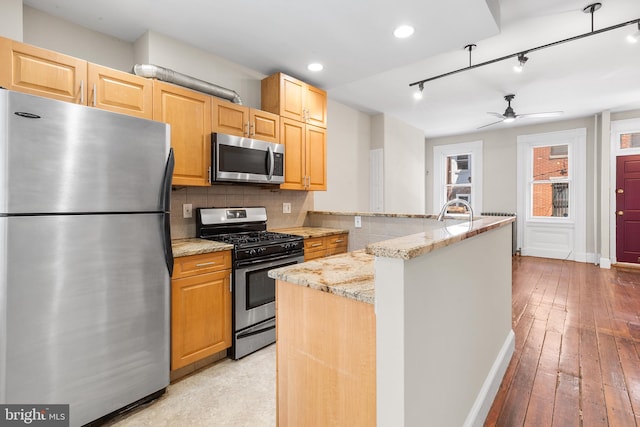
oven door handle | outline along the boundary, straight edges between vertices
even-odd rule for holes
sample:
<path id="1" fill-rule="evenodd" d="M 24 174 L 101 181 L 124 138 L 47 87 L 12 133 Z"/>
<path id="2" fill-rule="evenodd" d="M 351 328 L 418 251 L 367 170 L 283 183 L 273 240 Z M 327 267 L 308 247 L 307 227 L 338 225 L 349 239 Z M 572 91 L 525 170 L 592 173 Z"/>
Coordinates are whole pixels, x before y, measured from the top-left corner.
<path id="1" fill-rule="evenodd" d="M 273 258 L 263 259 L 253 259 L 241 261 L 236 261 L 235 267 L 239 269 L 245 267 L 260 264 L 265 264 L 273 262 L 282 260 L 289 259 L 293 260 L 299 257 L 303 257 L 305 252 L 301 251 L 299 252 L 291 253 L 278 256 Z M 275 265 L 274 268 L 278 268 Z"/>
<path id="2" fill-rule="evenodd" d="M 255 325 L 259 327 L 250 328 L 247 330 L 238 334 L 236 339 L 248 338 L 248 337 L 260 334 L 276 328 L 275 322 L 274 320 L 268 321 L 266 325 Z"/>

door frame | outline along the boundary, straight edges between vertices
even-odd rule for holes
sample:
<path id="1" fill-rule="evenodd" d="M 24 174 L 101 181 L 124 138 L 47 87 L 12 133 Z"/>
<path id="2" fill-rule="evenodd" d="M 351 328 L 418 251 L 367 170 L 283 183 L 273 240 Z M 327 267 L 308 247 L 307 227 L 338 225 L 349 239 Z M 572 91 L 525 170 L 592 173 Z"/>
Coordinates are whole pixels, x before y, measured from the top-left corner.
<path id="1" fill-rule="evenodd" d="M 620 134 L 632 132 L 640 132 L 640 118 L 611 121 L 610 130 L 610 164 L 609 189 L 609 234 L 610 260 L 611 264 L 617 264 L 617 252 L 616 219 L 615 215 L 616 199 L 615 189 L 617 182 L 616 171 L 617 173 L 617 158 L 621 156 L 634 155 L 640 155 L 640 148 L 620 149 L 617 143 Z"/>
<path id="2" fill-rule="evenodd" d="M 523 135 L 518 135 L 517 140 L 517 246 L 523 255 L 535 256 L 560 259 L 567 259 L 580 262 L 587 262 L 589 258 L 586 247 L 586 128 L 578 128 L 570 130 Z M 530 151 L 537 146 L 549 146 L 551 145 L 569 145 L 569 152 L 572 159 L 570 197 L 572 207 L 569 218 L 555 218 L 551 220 L 544 218 L 532 218 L 528 208 L 531 202 L 526 200 L 530 193 L 530 180 L 528 175 L 533 165 L 525 163 L 531 160 Z M 543 233 L 555 232 L 557 239 L 546 247 L 524 246 L 525 236 L 536 232 Z M 554 243 L 558 246 L 562 244 L 562 237 L 567 247 L 552 247 Z"/>

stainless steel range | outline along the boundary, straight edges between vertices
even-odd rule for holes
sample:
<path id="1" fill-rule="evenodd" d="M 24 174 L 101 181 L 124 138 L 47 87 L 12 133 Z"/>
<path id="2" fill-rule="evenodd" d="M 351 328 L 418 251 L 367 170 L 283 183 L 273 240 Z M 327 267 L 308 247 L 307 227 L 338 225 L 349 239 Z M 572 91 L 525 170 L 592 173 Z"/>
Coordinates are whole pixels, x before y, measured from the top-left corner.
<path id="1" fill-rule="evenodd" d="M 252 207 L 250 208 L 197 208 L 196 213 L 196 235 L 201 238 L 233 244 L 233 342 L 231 358 L 237 359 L 275 342 L 275 280 L 268 277 L 268 271 L 272 269 L 303 262 L 304 258 L 304 243 L 302 237 L 281 233 L 267 232 L 266 207 Z"/>

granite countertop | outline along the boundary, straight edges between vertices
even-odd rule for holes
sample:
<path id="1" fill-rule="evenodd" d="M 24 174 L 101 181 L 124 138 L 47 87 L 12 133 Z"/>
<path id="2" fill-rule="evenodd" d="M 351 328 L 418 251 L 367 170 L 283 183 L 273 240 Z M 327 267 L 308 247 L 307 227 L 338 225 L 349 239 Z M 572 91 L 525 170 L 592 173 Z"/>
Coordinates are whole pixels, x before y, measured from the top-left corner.
<path id="1" fill-rule="evenodd" d="M 299 227 L 295 227 L 276 229 L 270 231 L 290 234 L 303 237 L 304 238 L 311 238 L 322 237 L 341 234 L 348 233 L 348 230 L 340 229 L 329 228 L 319 227 L 308 227 L 303 226 Z"/>
<path id="2" fill-rule="evenodd" d="M 476 218 L 470 223 L 468 222 L 458 223 L 454 225 L 447 225 L 447 221 L 442 223 L 446 226 L 442 228 L 429 229 L 424 232 L 371 244 L 367 246 L 366 252 L 379 257 L 398 258 L 408 260 L 430 252 L 437 249 L 463 240 L 493 229 L 509 225 L 515 221 L 515 217 L 502 217 L 493 216 Z"/>
<path id="3" fill-rule="evenodd" d="M 374 256 L 367 254 L 362 250 L 352 252 L 314 260 L 303 263 L 280 268 L 269 271 L 268 275 L 272 278 L 303 286 L 370 304 L 374 303 L 375 295 L 374 272 Z"/>
<path id="4" fill-rule="evenodd" d="M 180 239 L 172 240 L 172 248 L 174 257 L 178 257 L 202 254 L 233 249 L 233 245 L 204 239 L 194 238 L 187 238 L 185 239 Z"/>

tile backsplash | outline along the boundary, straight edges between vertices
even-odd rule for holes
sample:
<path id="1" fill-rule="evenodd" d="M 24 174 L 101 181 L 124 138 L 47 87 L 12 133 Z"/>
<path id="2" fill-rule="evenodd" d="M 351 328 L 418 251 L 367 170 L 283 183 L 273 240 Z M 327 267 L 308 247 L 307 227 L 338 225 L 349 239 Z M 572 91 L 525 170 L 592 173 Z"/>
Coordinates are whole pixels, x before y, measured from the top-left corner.
<path id="1" fill-rule="evenodd" d="M 284 190 L 245 185 L 231 185 L 214 185 L 210 187 L 175 187 L 171 193 L 171 238 L 175 239 L 195 237 L 195 220 L 196 208 L 209 207 L 240 207 L 263 206 L 267 208 L 268 228 L 272 229 L 303 226 L 308 211 L 314 209 L 314 203 L 313 192 Z M 183 204 L 192 204 L 193 212 L 192 218 L 183 218 Z M 291 214 L 282 213 L 284 203 L 291 203 Z"/>

